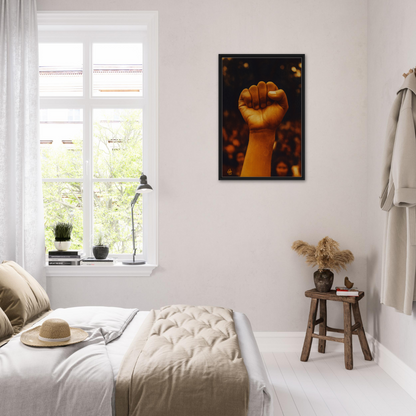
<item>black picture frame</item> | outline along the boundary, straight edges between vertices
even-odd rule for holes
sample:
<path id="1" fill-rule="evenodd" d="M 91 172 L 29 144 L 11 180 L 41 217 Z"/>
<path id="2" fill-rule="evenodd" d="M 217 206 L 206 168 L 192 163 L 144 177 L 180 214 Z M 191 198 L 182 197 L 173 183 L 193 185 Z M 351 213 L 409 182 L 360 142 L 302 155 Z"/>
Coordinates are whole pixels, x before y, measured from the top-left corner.
<path id="1" fill-rule="evenodd" d="M 219 180 L 305 180 L 305 54 L 219 54 Z M 272 156 L 270 176 L 240 176 L 246 155 L 250 131 L 238 108 L 238 101 L 241 91 L 253 85 L 257 85 L 260 81 L 269 82 L 274 82 L 278 89 L 283 89 L 287 96 L 289 108 L 276 130 Z M 287 171 L 285 176 L 278 175 Z"/>

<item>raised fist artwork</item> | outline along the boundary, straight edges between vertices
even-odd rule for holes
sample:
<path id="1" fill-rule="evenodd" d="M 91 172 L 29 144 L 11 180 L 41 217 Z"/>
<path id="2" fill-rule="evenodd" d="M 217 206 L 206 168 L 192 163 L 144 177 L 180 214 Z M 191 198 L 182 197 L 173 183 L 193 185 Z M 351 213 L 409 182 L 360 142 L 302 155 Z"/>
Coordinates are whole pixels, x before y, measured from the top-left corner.
<path id="1" fill-rule="evenodd" d="M 238 107 L 244 119 L 248 125 L 250 131 L 261 130 L 269 130 L 275 132 L 277 127 L 281 122 L 289 107 L 287 98 L 285 92 L 277 87 L 273 82 L 268 82 L 260 81 L 257 85 L 253 85 L 249 88 L 244 89 L 241 93 L 238 102 Z"/>
<path id="2" fill-rule="evenodd" d="M 249 142 L 241 173 L 241 176 L 252 177 L 267 177 L 271 176 L 271 162 L 276 129 L 281 122 L 289 107 L 287 97 L 284 91 L 280 89 L 272 82 L 268 82 L 260 81 L 257 85 L 253 85 L 249 88 L 244 89 L 241 93 L 238 102 L 238 107 L 249 129 Z"/>
<path id="3" fill-rule="evenodd" d="M 270 180 L 293 179 L 304 180 L 304 130 L 305 110 L 304 55 L 259 54 L 229 55 L 219 55 L 219 130 L 220 146 L 219 179 L 261 179 Z"/>

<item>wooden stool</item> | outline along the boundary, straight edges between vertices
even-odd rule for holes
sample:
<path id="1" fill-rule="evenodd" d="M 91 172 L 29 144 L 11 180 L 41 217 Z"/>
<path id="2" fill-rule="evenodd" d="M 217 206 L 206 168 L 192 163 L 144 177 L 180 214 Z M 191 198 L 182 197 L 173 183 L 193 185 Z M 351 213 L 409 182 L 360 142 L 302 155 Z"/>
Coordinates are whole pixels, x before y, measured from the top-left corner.
<path id="1" fill-rule="evenodd" d="M 368 344 L 363 326 L 358 301 L 364 297 L 364 292 L 360 291 L 358 297 L 346 296 L 337 296 L 335 291 L 325 292 L 318 292 L 315 288 L 305 292 L 305 296 L 311 298 L 311 304 L 307 330 L 304 343 L 301 357 L 301 361 L 308 361 L 313 338 L 319 338 L 318 352 L 325 353 L 326 341 L 332 341 L 344 343 L 344 351 L 345 367 L 349 370 L 353 369 L 353 358 L 352 335 L 358 335 L 361 347 L 365 360 L 372 361 L 372 356 Z M 343 302 L 344 318 L 344 329 L 332 328 L 327 325 L 327 311 L 326 304 L 327 300 Z M 330 331 L 344 334 L 344 338 L 327 336 L 327 331 Z M 351 307 L 352 307 L 355 323 L 352 327 L 351 319 Z M 314 333 L 314 328 L 319 323 L 319 335 Z M 319 299 L 320 318 L 316 320 Z"/>

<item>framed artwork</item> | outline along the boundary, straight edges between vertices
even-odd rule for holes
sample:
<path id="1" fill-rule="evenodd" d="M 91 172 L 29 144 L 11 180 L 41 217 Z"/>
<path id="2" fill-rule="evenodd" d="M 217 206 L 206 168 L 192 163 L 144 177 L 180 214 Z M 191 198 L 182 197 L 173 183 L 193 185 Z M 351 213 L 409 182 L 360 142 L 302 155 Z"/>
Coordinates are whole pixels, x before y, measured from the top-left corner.
<path id="1" fill-rule="evenodd" d="M 280 54 L 276 55 L 244 54 L 220 55 L 219 56 L 219 180 L 305 180 L 305 54 Z"/>

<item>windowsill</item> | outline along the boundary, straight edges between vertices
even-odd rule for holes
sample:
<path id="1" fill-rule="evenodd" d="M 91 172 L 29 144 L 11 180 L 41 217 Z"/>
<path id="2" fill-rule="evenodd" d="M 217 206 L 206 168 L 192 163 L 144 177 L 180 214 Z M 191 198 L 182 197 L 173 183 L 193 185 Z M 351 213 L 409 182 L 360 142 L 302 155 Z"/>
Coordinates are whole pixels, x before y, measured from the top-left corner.
<path id="1" fill-rule="evenodd" d="M 111 266 L 56 266 L 51 266 L 45 265 L 45 272 L 47 277 L 121 277 L 147 277 L 151 275 L 153 271 L 157 266 L 157 264 L 129 265 L 124 265 L 120 263 L 116 263 L 115 265 Z"/>

